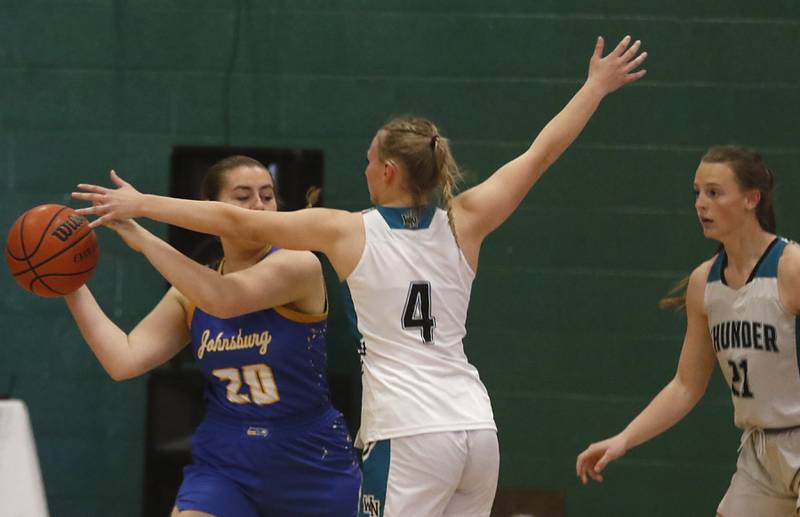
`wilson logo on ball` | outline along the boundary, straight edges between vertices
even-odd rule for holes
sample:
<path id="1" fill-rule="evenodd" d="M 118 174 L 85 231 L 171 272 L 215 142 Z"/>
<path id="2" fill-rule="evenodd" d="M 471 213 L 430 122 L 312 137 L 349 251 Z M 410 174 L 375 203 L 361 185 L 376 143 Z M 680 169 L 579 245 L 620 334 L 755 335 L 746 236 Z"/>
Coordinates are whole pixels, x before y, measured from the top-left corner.
<path id="1" fill-rule="evenodd" d="M 87 222 L 87 219 L 79 215 L 70 215 L 66 220 L 55 229 L 51 234 L 63 242 L 64 242 L 80 227 Z"/>

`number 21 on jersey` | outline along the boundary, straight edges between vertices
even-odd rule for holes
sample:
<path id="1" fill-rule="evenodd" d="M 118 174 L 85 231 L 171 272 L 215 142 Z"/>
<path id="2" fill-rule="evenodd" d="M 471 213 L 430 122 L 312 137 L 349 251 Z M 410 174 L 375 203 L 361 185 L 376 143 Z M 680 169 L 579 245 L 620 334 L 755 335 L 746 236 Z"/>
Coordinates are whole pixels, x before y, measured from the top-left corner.
<path id="1" fill-rule="evenodd" d="M 410 283 L 401 322 L 404 329 L 410 329 L 419 328 L 420 333 L 423 343 L 428 344 L 433 344 L 433 330 L 436 326 L 435 318 L 432 316 L 431 297 L 431 287 L 429 282 L 423 281 L 415 281 Z"/>

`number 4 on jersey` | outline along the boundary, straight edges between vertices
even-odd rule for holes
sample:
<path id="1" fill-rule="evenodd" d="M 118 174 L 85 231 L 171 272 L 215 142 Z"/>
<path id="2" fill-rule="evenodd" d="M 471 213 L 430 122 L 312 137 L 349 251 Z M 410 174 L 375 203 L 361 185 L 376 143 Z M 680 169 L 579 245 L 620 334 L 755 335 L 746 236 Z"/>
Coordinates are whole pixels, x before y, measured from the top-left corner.
<path id="1" fill-rule="evenodd" d="M 419 281 L 410 283 L 408 294 L 402 318 L 402 325 L 404 329 L 415 328 L 419 328 L 423 342 L 427 344 L 433 343 L 433 329 L 436 325 L 435 319 L 431 314 L 431 287 L 429 283 Z"/>

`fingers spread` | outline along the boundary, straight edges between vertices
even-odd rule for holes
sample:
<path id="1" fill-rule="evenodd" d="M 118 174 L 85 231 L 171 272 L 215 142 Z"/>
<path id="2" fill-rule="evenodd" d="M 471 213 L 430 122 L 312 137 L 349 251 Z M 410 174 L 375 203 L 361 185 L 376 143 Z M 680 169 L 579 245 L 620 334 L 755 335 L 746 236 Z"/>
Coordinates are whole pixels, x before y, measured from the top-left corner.
<path id="1" fill-rule="evenodd" d="M 628 61 L 634 58 L 636 54 L 641 46 L 641 40 L 636 40 L 625 52 L 622 56 L 623 60 Z"/>
<path id="2" fill-rule="evenodd" d="M 101 202 L 106 198 L 103 194 L 80 192 L 72 192 L 70 196 L 74 199 L 92 202 L 93 203 L 97 203 Z"/>
<path id="3" fill-rule="evenodd" d="M 624 53 L 630 42 L 631 37 L 627 34 L 619 43 L 611 54 L 619 57 Z"/>
<path id="4" fill-rule="evenodd" d="M 119 187 L 127 186 L 129 184 L 123 180 L 116 172 L 113 168 L 110 172 L 110 177 L 113 183 Z"/>
<path id="5" fill-rule="evenodd" d="M 627 84 L 635 81 L 646 75 L 647 71 L 648 70 L 644 69 L 641 70 L 627 75 L 625 80 L 625 84 Z"/>
<path id="6" fill-rule="evenodd" d="M 81 183 L 76 186 L 80 189 L 88 192 L 101 193 L 106 193 L 109 189 L 97 185 L 89 184 L 85 184 Z"/>
<path id="7" fill-rule="evenodd" d="M 629 62 L 623 69 L 626 73 L 638 67 L 647 58 L 648 54 L 647 51 L 643 52 L 634 59 Z"/>

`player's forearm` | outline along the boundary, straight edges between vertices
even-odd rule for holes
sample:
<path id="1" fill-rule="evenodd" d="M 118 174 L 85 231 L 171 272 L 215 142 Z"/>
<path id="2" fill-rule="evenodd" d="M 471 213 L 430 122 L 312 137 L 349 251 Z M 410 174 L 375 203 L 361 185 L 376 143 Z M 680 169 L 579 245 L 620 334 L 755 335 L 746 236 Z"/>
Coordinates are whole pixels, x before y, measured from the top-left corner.
<path id="1" fill-rule="evenodd" d="M 635 447 L 657 436 L 672 427 L 686 416 L 698 402 L 703 393 L 695 394 L 686 389 L 673 379 L 625 429 L 621 434 L 624 438 L 628 449 Z"/>
<path id="2" fill-rule="evenodd" d="M 136 210 L 136 214 L 161 222 L 203 233 L 220 236 L 236 235 L 237 229 L 241 230 L 241 215 L 235 212 L 244 210 L 225 203 L 213 201 L 203 201 L 180 199 L 156 195 L 144 194 Z"/>
<path id="3" fill-rule="evenodd" d="M 206 312 L 215 315 L 219 314 L 219 305 L 225 303 L 225 297 L 227 290 L 224 285 L 224 278 L 217 272 L 187 257 L 170 245 L 150 233 L 142 246 L 141 252 L 161 275 L 173 286 L 197 306 Z"/>
<path id="4" fill-rule="evenodd" d="M 526 153 L 534 165 L 532 170 L 536 173 L 541 174 L 561 156 L 580 134 L 598 107 L 605 95 L 605 91 L 589 82 L 586 82 L 567 104 L 539 133 Z"/>
<path id="5" fill-rule="evenodd" d="M 109 319 L 100 307 L 87 287 L 83 286 L 75 292 L 65 297 L 66 303 L 75 320 L 84 339 L 107 373 L 115 380 L 122 380 L 129 377 L 126 359 L 129 355 L 127 334 Z"/>

